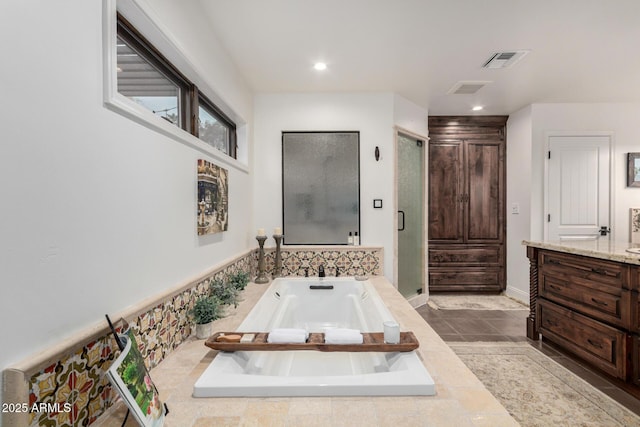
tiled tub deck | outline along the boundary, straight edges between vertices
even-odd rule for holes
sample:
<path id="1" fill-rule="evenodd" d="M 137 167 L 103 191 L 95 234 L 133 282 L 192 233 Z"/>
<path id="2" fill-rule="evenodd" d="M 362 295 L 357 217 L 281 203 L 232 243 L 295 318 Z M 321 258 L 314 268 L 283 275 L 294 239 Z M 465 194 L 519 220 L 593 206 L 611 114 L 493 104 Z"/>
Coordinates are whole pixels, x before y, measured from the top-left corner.
<path id="1" fill-rule="evenodd" d="M 19 408 L 46 405 L 60 405 L 71 410 L 59 412 L 52 410 L 41 412 L 2 411 L 2 424 L 13 427 L 34 426 L 86 426 L 94 424 L 114 402 L 115 393 L 104 374 L 117 355 L 115 342 L 103 319 L 67 336 L 59 336 L 56 344 L 40 350 L 3 370 L 3 403 Z M 251 272 L 254 278 L 258 257 L 256 249 L 249 249 L 208 269 L 199 275 L 126 308 L 121 313 L 110 313 L 113 320 L 126 319 L 136 334 L 139 348 L 148 366 L 153 368 L 189 338 L 192 332 L 192 322 L 187 314 L 198 296 L 206 293 L 212 280 L 223 279 L 230 274 L 240 271 Z M 318 268 L 322 264 L 332 272 L 337 266 L 343 275 L 381 275 L 383 252 L 381 247 L 320 246 L 316 247 L 283 247 L 283 275 L 317 274 Z M 274 267 L 274 248 L 267 248 L 267 267 L 270 276 Z"/>
<path id="2" fill-rule="evenodd" d="M 420 342 L 419 354 L 436 384 L 436 396 L 382 397 L 203 398 L 192 398 L 193 384 L 215 356 L 216 352 L 204 346 L 204 341 L 190 338 L 152 370 L 151 374 L 170 410 L 166 424 L 170 426 L 355 426 L 517 426 L 518 424 L 422 318 L 384 277 L 374 277 L 372 282 L 403 329 L 413 331 Z M 268 286 L 251 283 L 242 294 L 243 302 L 225 318 L 216 322 L 215 330 L 235 330 Z M 115 405 L 113 409 L 97 420 L 97 426 L 120 426 L 125 412 L 122 405 Z"/>

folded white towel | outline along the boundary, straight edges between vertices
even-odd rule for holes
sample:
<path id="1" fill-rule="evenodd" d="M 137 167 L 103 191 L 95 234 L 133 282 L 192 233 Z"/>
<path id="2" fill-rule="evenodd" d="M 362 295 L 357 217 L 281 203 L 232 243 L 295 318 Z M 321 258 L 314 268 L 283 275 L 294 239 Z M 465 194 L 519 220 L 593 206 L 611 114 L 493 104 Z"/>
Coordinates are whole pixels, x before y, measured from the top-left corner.
<path id="1" fill-rule="evenodd" d="M 305 343 L 308 338 L 308 333 L 305 329 L 287 328 L 274 328 L 269 334 L 267 338 L 267 343 Z"/>
<path id="2" fill-rule="evenodd" d="M 355 329 L 339 328 L 329 329 L 325 332 L 325 344 L 363 344 L 363 336 L 360 331 Z"/>

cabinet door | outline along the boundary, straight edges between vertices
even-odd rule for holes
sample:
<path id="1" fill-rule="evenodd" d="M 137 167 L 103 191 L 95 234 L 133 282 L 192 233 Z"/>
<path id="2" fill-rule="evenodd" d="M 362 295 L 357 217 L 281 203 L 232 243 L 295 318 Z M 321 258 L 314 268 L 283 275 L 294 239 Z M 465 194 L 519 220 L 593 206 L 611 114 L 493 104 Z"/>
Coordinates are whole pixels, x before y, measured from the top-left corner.
<path id="1" fill-rule="evenodd" d="M 466 221 L 466 241 L 472 243 L 502 242 L 503 238 L 504 192 L 504 143 L 495 140 L 487 141 L 475 140 L 466 142 L 466 156 L 467 186 L 466 190 L 467 208 L 465 213 Z"/>
<path id="2" fill-rule="evenodd" d="M 464 239 L 463 226 L 463 201 L 464 175 L 462 171 L 463 159 L 463 146 L 461 140 L 431 140 L 429 146 L 429 242 L 438 242 L 462 243 Z"/>

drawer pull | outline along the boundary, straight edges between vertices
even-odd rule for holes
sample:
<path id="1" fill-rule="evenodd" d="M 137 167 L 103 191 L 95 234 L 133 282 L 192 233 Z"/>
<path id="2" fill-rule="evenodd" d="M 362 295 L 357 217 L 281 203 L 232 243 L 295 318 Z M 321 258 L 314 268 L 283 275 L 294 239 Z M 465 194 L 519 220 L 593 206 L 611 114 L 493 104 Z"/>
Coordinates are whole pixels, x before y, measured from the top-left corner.
<path id="1" fill-rule="evenodd" d="M 564 290 L 560 287 L 552 284 L 548 286 L 550 287 L 549 288 L 553 290 L 560 291 Z"/>
<path id="2" fill-rule="evenodd" d="M 599 348 L 597 349 L 601 349 L 603 348 L 602 344 L 598 343 L 595 342 L 590 339 L 587 339 L 587 342 L 594 347 Z"/>
<path id="3" fill-rule="evenodd" d="M 553 327 L 557 327 L 558 325 L 558 323 L 554 321 L 552 321 L 548 319 L 547 319 L 545 323 L 549 326 Z"/>
<path id="4" fill-rule="evenodd" d="M 598 305 L 603 306 L 608 306 L 608 304 L 606 302 L 598 300 L 594 298 L 591 298 L 591 301 Z"/>
<path id="5" fill-rule="evenodd" d="M 593 267 L 591 269 L 592 273 L 593 272 L 600 275 L 607 275 L 607 271 L 605 269 Z"/>

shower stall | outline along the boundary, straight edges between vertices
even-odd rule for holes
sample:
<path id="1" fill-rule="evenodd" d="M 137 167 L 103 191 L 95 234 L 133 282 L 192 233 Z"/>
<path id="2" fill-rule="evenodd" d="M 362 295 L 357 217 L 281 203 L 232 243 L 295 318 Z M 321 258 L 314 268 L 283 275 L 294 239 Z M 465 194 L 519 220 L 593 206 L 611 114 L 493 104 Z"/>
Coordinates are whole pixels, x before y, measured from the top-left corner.
<path id="1" fill-rule="evenodd" d="M 425 288 L 426 273 L 425 268 L 426 263 L 425 206 L 425 139 L 399 131 L 396 138 L 397 162 L 396 166 L 397 222 L 397 283 L 399 292 L 408 299 L 421 294 Z"/>

